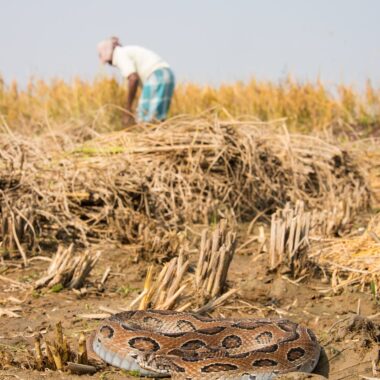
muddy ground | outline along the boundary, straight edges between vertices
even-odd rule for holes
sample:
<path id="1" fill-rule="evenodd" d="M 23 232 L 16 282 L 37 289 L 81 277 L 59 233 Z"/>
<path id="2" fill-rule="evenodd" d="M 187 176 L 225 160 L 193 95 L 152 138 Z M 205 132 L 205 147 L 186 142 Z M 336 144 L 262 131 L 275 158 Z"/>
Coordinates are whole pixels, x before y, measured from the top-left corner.
<path id="1" fill-rule="evenodd" d="M 26 270 L 21 267 L 21 261 L 4 261 L 0 267 L 1 276 L 21 282 L 25 288 L 16 283 L 0 280 L 0 311 L 5 309 L 13 312 L 14 316 L 0 315 L 0 350 L 3 354 L 2 363 L 4 369 L 0 371 L 0 379 L 124 379 L 133 378 L 121 371 L 111 367 L 107 367 L 94 375 L 75 376 L 71 374 L 48 371 L 42 372 L 28 369 L 28 351 L 33 347 L 33 338 L 38 332 L 47 337 L 52 337 L 55 323 L 62 320 L 64 332 L 68 337 L 72 348 L 75 352 L 80 332 L 87 334 L 99 323 L 93 314 L 104 314 L 106 310 L 120 311 L 124 307 L 141 292 L 148 263 L 141 261 L 136 263 L 131 251 L 121 247 L 109 246 L 100 248 L 105 252 L 90 277 L 84 292 L 78 292 L 63 290 L 57 293 L 47 290 L 37 291 L 27 288 L 34 280 L 39 278 L 48 265 L 46 261 L 35 259 Z M 358 379 L 362 376 L 373 377 L 372 362 L 378 355 L 378 347 L 375 342 L 380 336 L 378 326 L 380 322 L 380 304 L 367 288 L 362 292 L 355 288 L 341 289 L 337 294 L 332 291 L 326 280 L 306 277 L 299 283 L 280 273 L 272 274 L 267 271 L 265 255 L 236 254 L 231 266 L 228 279 L 230 287 L 240 288 L 238 295 L 213 312 L 213 316 L 244 317 L 285 317 L 304 324 L 315 331 L 328 358 L 328 364 L 324 358 L 316 370 L 332 379 Z M 111 263 L 112 271 L 103 288 L 98 286 L 105 270 Z"/>

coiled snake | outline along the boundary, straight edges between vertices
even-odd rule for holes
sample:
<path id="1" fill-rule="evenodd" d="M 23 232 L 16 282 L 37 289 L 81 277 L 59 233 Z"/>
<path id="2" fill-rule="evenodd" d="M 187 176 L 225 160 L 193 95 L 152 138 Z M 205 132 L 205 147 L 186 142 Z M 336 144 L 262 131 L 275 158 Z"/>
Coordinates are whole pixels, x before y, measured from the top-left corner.
<path id="1" fill-rule="evenodd" d="M 129 311 L 116 314 L 102 321 L 95 332 L 88 339 L 87 344 L 89 349 L 99 357 L 111 365 L 131 371 L 139 371 L 141 376 L 162 377 L 170 376 L 177 380 L 212 380 L 216 379 L 269 380 L 280 374 L 294 371 L 311 372 L 317 364 L 320 353 L 320 347 L 314 334 L 311 330 L 296 323 L 283 319 L 213 319 L 199 316 L 195 314 L 166 311 L 150 310 L 152 311 Z"/>

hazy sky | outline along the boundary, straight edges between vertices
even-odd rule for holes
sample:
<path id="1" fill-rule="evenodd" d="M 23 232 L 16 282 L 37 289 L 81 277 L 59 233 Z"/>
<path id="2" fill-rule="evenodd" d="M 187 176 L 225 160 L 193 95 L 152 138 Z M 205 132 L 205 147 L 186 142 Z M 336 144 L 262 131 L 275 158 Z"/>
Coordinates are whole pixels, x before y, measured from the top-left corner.
<path id="1" fill-rule="evenodd" d="M 191 81 L 215 84 L 237 80 L 246 80 L 254 76 L 259 79 L 280 80 L 289 73 L 299 80 L 314 80 L 319 77 L 327 84 L 342 82 L 362 85 L 368 77 L 376 84 L 380 86 L 380 0 L 135 0 L 0 0 L 0 74 L 8 81 L 14 78 L 24 84 L 31 75 L 44 78 L 59 77 L 69 79 L 77 75 L 89 80 L 101 72 L 117 74 L 116 69 L 101 67 L 97 60 L 96 45 L 98 41 L 111 35 L 118 35 L 123 44 L 137 44 L 153 49 L 171 64 L 179 81 Z"/>

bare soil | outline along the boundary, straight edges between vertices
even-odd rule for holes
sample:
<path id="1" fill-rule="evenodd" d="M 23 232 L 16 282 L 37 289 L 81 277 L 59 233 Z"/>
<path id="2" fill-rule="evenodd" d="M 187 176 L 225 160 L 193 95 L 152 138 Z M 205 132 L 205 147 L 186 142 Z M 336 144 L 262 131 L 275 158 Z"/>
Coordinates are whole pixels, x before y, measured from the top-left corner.
<path id="1" fill-rule="evenodd" d="M 267 271 L 265 255 L 236 255 L 229 270 L 229 286 L 240 288 L 239 294 L 223 306 L 214 311 L 212 315 L 241 318 L 246 317 L 284 317 L 303 323 L 315 331 L 326 354 L 315 371 L 331 379 L 358 379 L 362 375 L 372 377 L 372 362 L 379 356 L 379 348 L 375 341 L 380 337 L 379 325 L 380 321 L 380 305 L 369 291 L 361 292 L 353 288 L 348 288 L 335 294 L 325 281 L 307 277 L 298 283 L 281 273 L 274 274 Z M 20 289 L 19 285 L 0 280 L 0 309 L 13 310 L 19 318 L 2 315 L 0 319 L 0 352 L 6 353 L 11 359 L 8 365 L 3 361 L 4 370 L 0 371 L 0 379 L 127 379 L 132 377 L 115 368 L 108 367 L 92 376 L 87 375 L 81 376 L 50 371 L 41 372 L 28 369 L 28 352 L 33 346 L 33 338 L 38 332 L 48 337 L 52 336 L 55 323 L 62 321 L 64 332 L 69 339 L 72 348 L 75 352 L 79 334 L 83 332 L 87 334 L 92 331 L 98 322 L 92 314 L 105 314 L 104 307 L 117 311 L 128 305 L 130 301 L 138 295 L 142 288 L 147 266 L 146 262 L 136 262 L 130 250 L 120 247 L 109 246 L 91 275 L 85 289 L 80 292 L 65 290 L 56 293 L 47 290 L 39 291 L 28 289 Z M 28 268 L 21 268 L 21 261 L 6 261 L 0 268 L 0 274 L 28 286 L 39 277 L 49 263 L 41 260 L 33 260 Z M 103 288 L 99 287 L 100 279 L 108 265 L 112 265 L 112 273 Z"/>

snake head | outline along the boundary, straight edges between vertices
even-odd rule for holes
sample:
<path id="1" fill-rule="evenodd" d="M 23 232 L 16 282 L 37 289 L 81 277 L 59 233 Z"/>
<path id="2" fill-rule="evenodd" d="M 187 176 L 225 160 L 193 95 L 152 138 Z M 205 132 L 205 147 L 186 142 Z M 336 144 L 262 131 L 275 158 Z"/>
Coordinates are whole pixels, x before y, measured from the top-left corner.
<path id="1" fill-rule="evenodd" d="M 157 355 L 153 353 L 139 353 L 136 358 L 136 362 L 140 365 L 140 367 L 153 372 L 164 375 L 169 375 L 172 370 L 172 364 L 168 358 L 161 355 Z"/>

